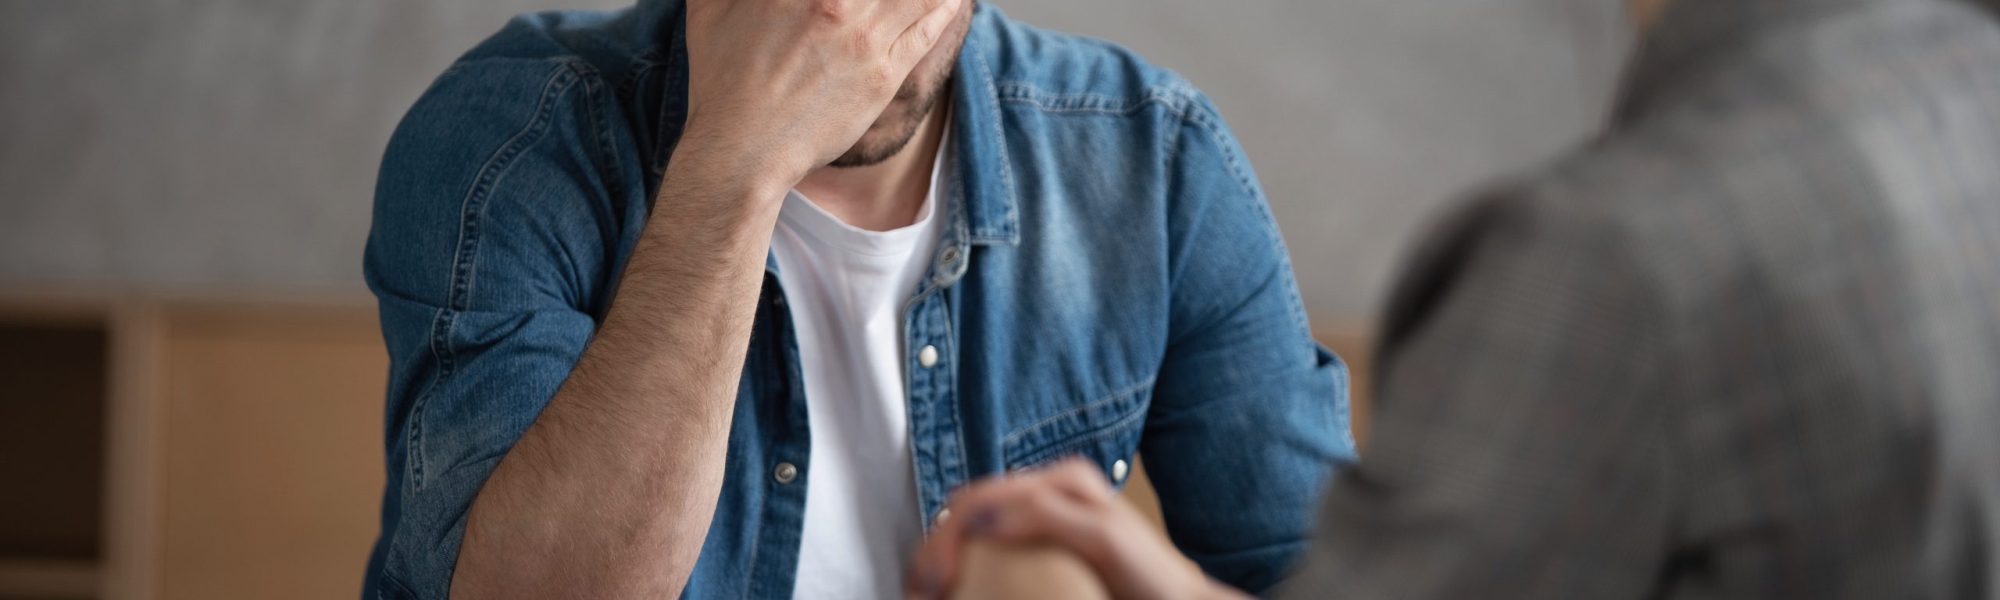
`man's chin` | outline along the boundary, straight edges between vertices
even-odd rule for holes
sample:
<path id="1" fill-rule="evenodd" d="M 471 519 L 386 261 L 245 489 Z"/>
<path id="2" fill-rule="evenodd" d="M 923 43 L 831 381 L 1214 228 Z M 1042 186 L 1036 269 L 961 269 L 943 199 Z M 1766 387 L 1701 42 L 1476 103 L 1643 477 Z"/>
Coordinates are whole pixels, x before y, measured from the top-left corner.
<path id="1" fill-rule="evenodd" d="M 886 161 L 899 153 L 910 140 L 906 137 L 897 142 L 893 140 L 882 141 L 869 139 L 865 137 L 844 154 L 829 164 L 829 167 L 841 169 L 871 167 Z"/>
<path id="2" fill-rule="evenodd" d="M 902 132 L 885 132 L 881 134 L 869 132 L 838 158 L 826 165 L 835 168 L 862 168 L 879 164 L 902 153 L 903 146 L 910 146 L 910 140 L 916 137 L 916 128 L 911 126 Z"/>
<path id="3" fill-rule="evenodd" d="M 903 151 L 917 135 L 924 121 L 929 118 L 936 105 L 937 96 L 935 92 L 919 99 L 912 110 L 899 111 L 904 115 L 890 124 L 878 123 L 839 158 L 828 164 L 834 168 L 860 168 L 874 166 L 893 158 Z"/>

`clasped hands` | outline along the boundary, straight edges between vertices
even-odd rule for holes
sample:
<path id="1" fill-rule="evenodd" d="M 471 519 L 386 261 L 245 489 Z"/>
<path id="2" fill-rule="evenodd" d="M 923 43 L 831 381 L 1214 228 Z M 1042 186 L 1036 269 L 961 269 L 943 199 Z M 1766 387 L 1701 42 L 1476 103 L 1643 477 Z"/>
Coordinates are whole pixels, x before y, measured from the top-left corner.
<path id="1" fill-rule="evenodd" d="M 940 521 L 916 553 L 906 580 L 906 595 L 913 599 L 972 598 L 1005 598 L 1018 594 L 1057 597 L 1107 596 L 1119 599 L 1200 600 L 1248 597 L 1208 578 L 1197 565 L 1183 555 L 1147 520 L 1121 499 L 1098 467 L 1082 459 L 1067 459 L 1047 467 L 1010 473 L 976 482 L 958 491 L 946 506 L 950 517 Z M 1006 582 L 1007 592 L 991 589 L 997 576 L 982 576 L 981 569 L 1002 569 L 1008 578 L 1031 577 L 1033 582 Z M 1080 562 L 1089 571 L 1079 578 L 1071 566 Z M 995 564 L 1025 557 L 1025 563 Z"/>

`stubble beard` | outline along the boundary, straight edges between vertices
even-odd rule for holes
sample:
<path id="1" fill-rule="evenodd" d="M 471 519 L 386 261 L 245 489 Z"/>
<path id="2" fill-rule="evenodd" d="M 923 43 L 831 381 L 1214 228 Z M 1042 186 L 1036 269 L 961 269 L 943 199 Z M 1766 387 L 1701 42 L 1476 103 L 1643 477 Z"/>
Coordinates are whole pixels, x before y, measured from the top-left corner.
<path id="1" fill-rule="evenodd" d="M 952 78 L 952 60 L 946 62 L 938 76 L 931 79 L 933 83 L 928 89 L 919 89 L 913 79 L 907 80 L 890 105 L 892 110 L 899 106 L 908 107 L 891 122 L 879 122 L 852 147 L 828 166 L 835 168 L 857 168 L 877 165 L 899 154 L 912 141 L 924 122 L 929 117 Z M 883 129 L 885 135 L 875 136 L 877 127 Z"/>

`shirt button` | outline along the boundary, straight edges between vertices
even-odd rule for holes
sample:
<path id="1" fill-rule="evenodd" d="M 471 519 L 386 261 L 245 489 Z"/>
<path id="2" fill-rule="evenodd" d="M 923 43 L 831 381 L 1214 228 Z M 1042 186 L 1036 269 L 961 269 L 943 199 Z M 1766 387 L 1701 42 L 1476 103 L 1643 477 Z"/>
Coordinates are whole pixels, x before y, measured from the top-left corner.
<path id="1" fill-rule="evenodd" d="M 1124 460 L 1121 459 L 1114 462 L 1111 469 L 1111 475 L 1115 483 L 1120 483 L 1124 482 L 1129 473 L 1129 464 Z"/>
<path id="2" fill-rule="evenodd" d="M 918 361 L 921 366 L 925 368 L 929 368 L 935 366 L 939 359 L 938 351 L 934 345 L 927 345 L 920 350 L 918 357 Z"/>
<path id="3" fill-rule="evenodd" d="M 947 508 L 939 510 L 933 520 L 933 525 L 942 524 L 951 516 L 951 511 Z"/>
<path id="4" fill-rule="evenodd" d="M 776 465 L 773 475 L 774 479 L 780 484 L 788 484 L 794 481 L 798 474 L 798 470 L 796 466 L 788 462 L 781 462 Z"/>

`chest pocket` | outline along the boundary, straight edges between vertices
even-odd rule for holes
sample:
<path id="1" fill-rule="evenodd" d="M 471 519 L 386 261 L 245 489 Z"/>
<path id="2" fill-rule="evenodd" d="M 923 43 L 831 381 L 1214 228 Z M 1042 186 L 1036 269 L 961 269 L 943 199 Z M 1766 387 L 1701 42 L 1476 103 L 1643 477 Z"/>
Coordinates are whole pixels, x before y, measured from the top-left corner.
<path id="1" fill-rule="evenodd" d="M 1008 471 L 1027 468 L 1074 456 L 1084 458 L 1097 464 L 1122 487 L 1125 468 L 1132 461 L 1142 434 L 1154 380 L 1149 380 L 1075 408 L 1054 415 L 1010 433 L 1003 441 L 1003 450 Z"/>

